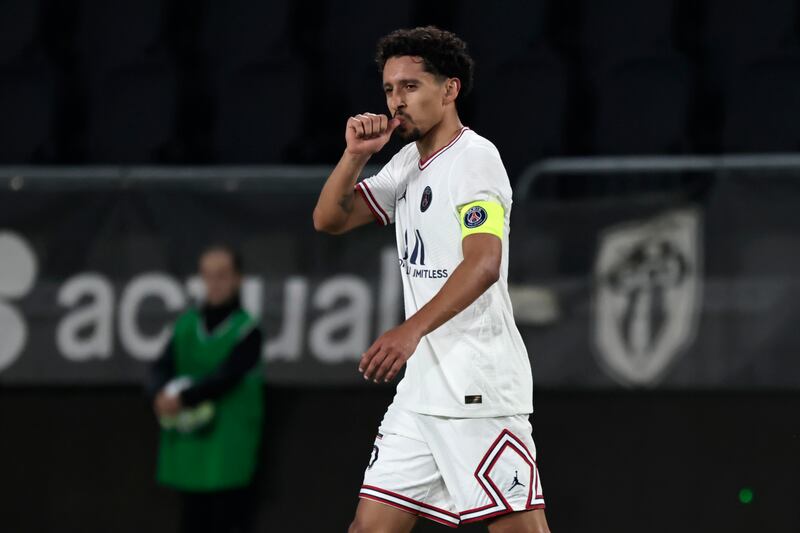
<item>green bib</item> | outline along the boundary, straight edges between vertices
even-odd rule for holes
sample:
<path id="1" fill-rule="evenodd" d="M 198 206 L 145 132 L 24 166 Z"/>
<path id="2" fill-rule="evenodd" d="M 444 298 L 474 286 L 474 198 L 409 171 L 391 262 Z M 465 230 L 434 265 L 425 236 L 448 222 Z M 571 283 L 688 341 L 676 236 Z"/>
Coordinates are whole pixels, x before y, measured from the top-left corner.
<path id="1" fill-rule="evenodd" d="M 251 482 L 256 467 L 263 420 L 263 399 L 261 365 L 260 363 L 233 388 L 215 401 L 215 414 L 210 424 L 191 433 L 182 433 L 172 429 L 162 430 L 157 471 L 158 483 L 187 491 L 213 491 L 241 487 Z M 257 324 L 244 310 L 235 311 L 213 331 L 207 332 L 201 315 L 195 310 L 190 310 L 179 317 L 176 323 L 173 346 L 176 376 L 185 376 L 198 381 L 217 369 L 235 347 Z"/>

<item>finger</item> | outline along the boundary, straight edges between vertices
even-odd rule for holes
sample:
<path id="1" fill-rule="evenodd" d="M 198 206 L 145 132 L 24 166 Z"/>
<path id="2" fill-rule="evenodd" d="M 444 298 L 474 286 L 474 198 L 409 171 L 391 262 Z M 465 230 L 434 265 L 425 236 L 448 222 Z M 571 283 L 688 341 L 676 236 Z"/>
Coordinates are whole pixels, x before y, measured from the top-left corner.
<path id="1" fill-rule="evenodd" d="M 360 129 L 358 121 L 353 117 L 348 118 L 347 126 L 348 128 L 353 130 L 354 133 L 357 138 L 360 134 Z"/>
<path id="2" fill-rule="evenodd" d="M 402 368 L 404 364 L 402 360 L 398 358 L 394 363 L 387 374 L 385 378 L 385 382 L 388 382 L 394 379 L 394 378 L 399 372 Z"/>
<path id="3" fill-rule="evenodd" d="M 372 118 L 365 114 L 361 114 L 356 116 L 362 121 L 364 128 L 364 133 L 366 137 L 372 137 L 373 133 L 373 127 Z"/>
<path id="4" fill-rule="evenodd" d="M 379 351 L 380 345 L 378 341 L 374 342 L 361 357 L 358 368 L 359 372 L 363 373 L 368 366 L 373 356 Z"/>
<path id="5" fill-rule="evenodd" d="M 386 115 L 381 115 L 379 116 L 380 120 L 380 131 L 382 134 L 387 130 L 388 126 L 388 119 Z"/>
<path id="6" fill-rule="evenodd" d="M 366 136 L 366 132 L 365 128 L 364 121 L 357 116 L 352 118 L 355 121 L 356 125 L 356 129 L 357 135 L 358 137 L 362 137 Z"/>
<path id="7" fill-rule="evenodd" d="M 380 126 L 379 115 L 374 114 L 369 112 L 362 113 L 368 120 L 372 129 L 372 136 L 374 137 L 380 135 Z"/>
<path id="8" fill-rule="evenodd" d="M 382 132 L 381 125 L 381 119 L 379 115 L 372 115 L 371 119 L 373 130 L 373 136 L 376 137 L 380 136 Z"/>
<path id="9" fill-rule="evenodd" d="M 388 124 L 387 131 L 389 135 L 401 124 L 401 120 L 397 118 L 392 118 L 392 119 L 388 121 Z"/>
<path id="10" fill-rule="evenodd" d="M 380 366 L 384 359 L 388 356 L 388 352 L 382 349 L 372 358 L 364 373 L 364 377 L 369 380 L 374 378 L 375 373 Z"/>
<path id="11" fill-rule="evenodd" d="M 377 383 L 384 379 L 387 374 L 394 365 L 399 358 L 396 354 L 389 354 L 384 359 L 373 375 L 373 380 Z"/>

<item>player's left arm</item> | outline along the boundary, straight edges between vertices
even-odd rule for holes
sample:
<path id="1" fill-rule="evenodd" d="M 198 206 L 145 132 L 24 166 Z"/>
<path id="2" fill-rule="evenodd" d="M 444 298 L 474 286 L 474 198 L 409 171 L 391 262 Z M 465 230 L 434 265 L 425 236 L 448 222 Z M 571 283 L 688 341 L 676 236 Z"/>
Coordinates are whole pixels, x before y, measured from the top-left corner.
<path id="1" fill-rule="evenodd" d="M 502 257 L 503 223 L 495 224 L 496 217 L 503 217 L 502 207 L 493 203 L 494 211 L 491 215 L 493 224 L 487 224 L 483 227 L 470 228 L 462 227 L 462 247 L 464 259 L 456 268 L 437 294 L 415 314 L 403 323 L 380 336 L 363 355 L 359 364 L 359 371 L 363 373 L 365 379 L 371 379 L 376 382 L 392 380 L 416 349 L 422 337 L 435 330 L 470 305 L 499 279 Z M 461 216 L 463 224 L 465 208 Z M 488 203 L 481 202 L 486 208 Z"/>

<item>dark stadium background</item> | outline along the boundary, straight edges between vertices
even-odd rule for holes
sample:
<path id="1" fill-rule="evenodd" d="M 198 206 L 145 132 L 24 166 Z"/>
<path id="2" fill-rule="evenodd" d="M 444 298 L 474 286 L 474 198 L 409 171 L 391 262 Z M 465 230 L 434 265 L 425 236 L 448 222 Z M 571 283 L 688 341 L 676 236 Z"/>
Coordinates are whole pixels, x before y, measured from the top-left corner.
<path id="1" fill-rule="evenodd" d="M 528 166 L 552 158 L 596 156 L 689 156 L 800 153 L 800 2 L 793 0 L 536 0 L 524 2 L 424 1 L 88 0 L 2 0 L 0 12 L 0 174 L 11 191 L 15 176 L 68 168 L 72 174 L 99 167 L 162 166 L 272 165 L 331 166 L 342 152 L 345 117 L 358 112 L 385 110 L 372 57 L 377 38 L 395 28 L 431 24 L 455 31 L 468 42 L 477 63 L 475 92 L 460 105 L 463 122 L 498 145 L 514 185 Z M 537 386 L 536 357 L 547 357 L 533 346 L 536 415 L 532 418 L 550 525 L 554 532 L 800 532 L 800 403 L 797 328 L 776 328 L 763 346 L 786 349 L 769 376 L 752 376 L 747 366 L 730 381 L 686 377 L 646 387 L 627 387 L 573 376 Z M 153 482 L 158 427 L 135 379 L 57 380 L 56 371 L 34 366 L 24 379 L 0 378 L 0 532 L 166 532 L 175 530 L 178 500 Z M 264 460 L 259 479 L 259 531 L 344 532 L 355 508 L 356 494 L 378 422 L 392 395 L 392 388 L 317 384 L 282 378 L 267 385 Z M 557 172 L 533 187 L 550 208 L 578 198 L 617 198 L 639 192 L 716 187 L 720 180 L 683 173 L 658 179 L 559 177 Z M 800 219 L 785 217 L 781 245 L 758 233 L 747 242 L 764 242 L 777 271 L 797 284 Z M 797 167 L 774 197 L 785 213 L 800 213 Z M 562 250 L 553 268 L 569 277 L 586 266 L 580 250 Z M 717 225 L 720 256 L 706 261 L 722 272 L 736 241 Z M 734 366 L 733 355 L 709 342 L 706 355 L 719 368 Z M 738 198 L 740 208 L 719 216 L 732 226 L 747 213 L 748 197 Z M 788 307 L 780 324 L 798 324 L 797 308 Z M 11 223 L 9 202 L 0 205 L 0 227 Z M 171 266 L 183 276 L 192 268 L 189 259 Z M 398 145 L 392 143 L 375 161 L 385 161 Z M 62 190 L 54 177 L 39 187 Z M 327 241 L 323 249 L 334 255 L 338 246 Z M 445 530 L 423 522 L 419 531 Z M 313 201 L 313 188 L 301 192 Z"/>

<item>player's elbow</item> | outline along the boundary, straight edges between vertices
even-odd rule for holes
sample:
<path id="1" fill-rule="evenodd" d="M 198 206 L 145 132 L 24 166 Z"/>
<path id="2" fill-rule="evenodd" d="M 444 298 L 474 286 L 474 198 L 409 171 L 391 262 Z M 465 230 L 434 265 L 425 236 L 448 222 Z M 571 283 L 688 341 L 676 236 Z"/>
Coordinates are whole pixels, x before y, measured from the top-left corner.
<path id="1" fill-rule="evenodd" d="M 501 263 L 499 259 L 491 256 L 487 256 L 481 260 L 479 267 L 480 277 L 484 284 L 487 288 L 497 282 L 500 278 Z"/>
<path id="2" fill-rule="evenodd" d="M 313 216 L 313 221 L 314 229 L 319 232 L 335 235 L 342 233 L 340 225 L 336 224 L 329 216 L 326 216 L 318 207 L 314 209 Z"/>
<path id="3" fill-rule="evenodd" d="M 493 267 L 486 270 L 485 275 L 485 281 L 487 286 L 490 286 L 497 282 L 500 278 L 499 265 L 497 268 Z"/>

